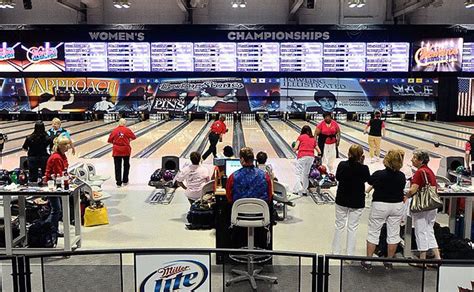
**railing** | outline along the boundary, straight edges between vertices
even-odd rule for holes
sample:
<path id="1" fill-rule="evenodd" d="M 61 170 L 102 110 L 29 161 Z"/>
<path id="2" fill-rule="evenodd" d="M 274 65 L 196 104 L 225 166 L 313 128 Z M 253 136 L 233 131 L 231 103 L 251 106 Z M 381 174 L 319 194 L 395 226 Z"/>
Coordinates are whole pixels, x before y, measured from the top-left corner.
<path id="1" fill-rule="evenodd" d="M 258 291 L 317 291 L 317 255 L 311 253 L 283 252 L 260 250 L 255 251 L 226 249 L 124 249 L 120 250 L 83 250 L 67 253 L 47 253 L 3 258 L 2 272 L 3 276 L 2 291 L 88 291 L 174 291 L 178 289 L 182 291 L 253 291 L 248 280 L 226 286 L 227 281 L 236 276 L 232 269 L 247 270 L 247 265 L 230 260 L 229 255 L 244 257 L 251 253 L 255 259 L 255 269 L 262 268 L 262 275 L 278 277 L 277 283 L 257 281 Z M 4 281 L 11 275 L 10 281 Z"/>
<path id="2" fill-rule="evenodd" d="M 255 269 L 262 268 L 262 275 L 278 277 L 277 283 L 257 281 L 257 291 L 316 291 L 320 292 L 349 291 L 446 291 L 446 283 L 470 289 L 466 284 L 456 282 L 456 274 L 465 274 L 470 276 L 474 267 L 474 260 L 445 260 L 439 261 L 429 260 L 372 258 L 352 256 L 330 255 L 323 256 L 310 253 L 257 250 L 253 251 L 228 249 L 124 249 L 120 250 L 83 250 L 66 253 L 47 253 L 18 256 L 0 256 L 1 269 L 3 274 L 2 291 L 137 291 L 205 291 L 254 291 L 248 281 L 227 285 L 227 281 L 236 276 L 232 269 L 247 270 L 247 265 L 232 261 L 229 256 L 233 258 L 247 256 L 252 253 L 255 263 Z M 360 265 L 360 261 L 371 261 L 373 269 L 368 272 Z M 394 269 L 386 269 L 382 262 L 390 262 Z M 409 264 L 421 264 L 420 268 L 409 266 Z M 265 261 L 259 260 L 265 256 Z"/>

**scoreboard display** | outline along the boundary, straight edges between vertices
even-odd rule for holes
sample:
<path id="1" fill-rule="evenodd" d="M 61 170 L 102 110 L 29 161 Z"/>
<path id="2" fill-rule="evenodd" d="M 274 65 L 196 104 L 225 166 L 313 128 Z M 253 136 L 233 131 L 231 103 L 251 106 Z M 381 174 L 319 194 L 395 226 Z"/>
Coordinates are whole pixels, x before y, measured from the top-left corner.
<path id="1" fill-rule="evenodd" d="M 108 72 L 150 72 L 150 44 L 148 43 L 128 42 L 130 43 L 120 42 L 114 43 L 108 43 L 107 48 Z"/>
<path id="2" fill-rule="evenodd" d="M 367 57 L 366 62 L 366 72 L 408 72 L 409 64 L 409 43 L 367 43 L 366 54 Z"/>
<path id="3" fill-rule="evenodd" d="M 474 72 L 474 43 L 464 43 L 463 46 L 463 52 L 462 67 L 462 71 L 467 72 Z"/>
<path id="4" fill-rule="evenodd" d="M 108 71 L 107 56 L 107 43 L 66 43 L 64 47 L 65 51 L 65 70 L 71 72 L 104 72 Z"/>
<path id="5" fill-rule="evenodd" d="M 324 43 L 323 54 L 323 71 L 328 72 L 365 72 L 366 56 L 366 43 Z"/>
<path id="6" fill-rule="evenodd" d="M 237 43 L 237 71 L 240 72 L 278 72 L 280 68 L 279 67 L 280 50 L 279 43 Z"/>
<path id="7" fill-rule="evenodd" d="M 236 42 L 74 42 L 29 44 L 0 42 L 0 72 L 167 72 L 410 72 L 410 56 L 414 54 L 414 48 L 407 42 Z M 474 73 L 474 42 L 465 42 L 462 47 L 462 71 Z"/>
<path id="8" fill-rule="evenodd" d="M 151 71 L 156 72 L 187 72 L 187 71 L 191 72 L 194 70 L 193 63 L 193 43 L 182 42 L 172 43 L 168 43 L 158 42 L 156 43 L 151 43 Z"/>
<path id="9" fill-rule="evenodd" d="M 199 72 L 207 71 L 216 72 L 235 72 L 237 67 L 236 52 L 236 43 L 194 43 L 194 71 Z"/>
<path id="10" fill-rule="evenodd" d="M 323 47 L 322 43 L 280 43 L 280 71 L 297 72 L 323 72 L 323 65 L 322 61 L 323 57 Z"/>

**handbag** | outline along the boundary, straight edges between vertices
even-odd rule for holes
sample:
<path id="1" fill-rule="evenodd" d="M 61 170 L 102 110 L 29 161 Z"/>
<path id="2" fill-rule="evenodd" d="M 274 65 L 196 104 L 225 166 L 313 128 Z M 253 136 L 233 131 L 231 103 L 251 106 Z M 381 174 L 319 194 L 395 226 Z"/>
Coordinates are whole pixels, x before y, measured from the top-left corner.
<path id="1" fill-rule="evenodd" d="M 443 206 L 441 199 L 438 194 L 435 186 L 430 185 L 425 171 L 422 171 L 425 184 L 415 194 L 412 198 L 410 207 L 410 211 L 414 213 L 420 212 L 427 211 L 439 208 Z"/>
<path id="2" fill-rule="evenodd" d="M 87 227 L 94 226 L 110 224 L 109 223 L 107 210 L 105 206 L 96 207 L 90 206 L 89 206 L 85 209 L 84 220 L 84 226 Z"/>

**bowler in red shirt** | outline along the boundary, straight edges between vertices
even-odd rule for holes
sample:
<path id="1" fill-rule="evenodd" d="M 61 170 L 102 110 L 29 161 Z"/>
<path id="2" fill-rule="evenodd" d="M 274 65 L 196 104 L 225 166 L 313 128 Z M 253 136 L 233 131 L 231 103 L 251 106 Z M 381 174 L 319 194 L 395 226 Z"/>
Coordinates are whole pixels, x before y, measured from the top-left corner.
<path id="1" fill-rule="evenodd" d="M 130 129 L 126 127 L 126 120 L 122 118 L 119 121 L 119 125 L 110 134 L 107 142 L 113 144 L 113 148 L 112 155 L 114 159 L 115 173 L 116 183 L 117 187 L 121 187 L 122 184 L 127 185 L 129 181 L 129 176 L 131 148 L 130 143 L 131 140 L 135 140 L 136 138 L 135 134 Z M 122 160 L 124 165 L 123 176 L 122 175 Z"/>
<path id="2" fill-rule="evenodd" d="M 228 130 L 224 122 L 225 120 L 225 116 L 221 115 L 219 119 L 212 124 L 210 130 L 208 137 L 209 137 L 209 143 L 210 145 L 208 149 L 202 156 L 202 161 L 206 160 L 208 156 L 212 153 L 214 157 L 217 157 L 217 144 L 222 138 L 223 134 L 224 134 L 229 131 Z"/>

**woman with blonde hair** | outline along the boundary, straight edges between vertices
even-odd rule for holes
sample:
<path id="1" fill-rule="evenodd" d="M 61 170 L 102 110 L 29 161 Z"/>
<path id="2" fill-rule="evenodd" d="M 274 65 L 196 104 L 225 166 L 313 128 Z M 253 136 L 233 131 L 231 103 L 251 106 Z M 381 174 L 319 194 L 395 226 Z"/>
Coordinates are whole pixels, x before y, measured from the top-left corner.
<path id="1" fill-rule="evenodd" d="M 400 224 L 402 219 L 404 207 L 403 205 L 404 191 L 406 180 L 404 173 L 399 170 L 403 167 L 404 155 L 404 151 L 400 150 L 390 150 L 386 155 L 383 161 L 385 169 L 374 172 L 368 182 L 374 190 L 370 215 L 369 214 L 367 245 L 367 257 L 372 257 L 379 242 L 379 238 L 382 226 L 386 222 L 387 232 L 388 258 L 394 257 L 398 243 L 401 241 L 400 234 Z M 363 261 L 360 264 L 367 270 L 372 269 L 372 263 Z M 388 270 L 393 268 L 391 263 L 384 262 L 384 266 Z"/>
<path id="2" fill-rule="evenodd" d="M 340 242 L 344 232 L 345 227 L 347 226 L 347 255 L 354 255 L 356 240 L 356 232 L 359 225 L 360 218 L 363 212 L 365 205 L 365 182 L 367 182 L 370 176 L 369 168 L 364 163 L 365 156 L 361 145 L 353 145 L 349 148 L 348 155 L 348 160 L 340 162 L 337 168 L 336 177 L 339 183 L 336 196 L 335 221 L 335 231 L 332 246 L 332 254 L 340 254 Z"/>
<path id="3" fill-rule="evenodd" d="M 67 138 L 63 136 L 59 136 L 58 138 L 54 139 L 53 148 L 53 152 L 49 158 L 46 165 L 45 176 L 47 181 L 53 179 L 53 176 L 62 176 L 64 172 L 68 170 L 68 162 L 67 158 L 65 154 L 68 150 L 70 146 L 71 141 Z M 61 204 L 60 197 L 48 197 L 49 202 L 50 200 L 51 211 L 47 221 L 51 223 L 54 235 L 53 239 L 55 243 L 57 238 L 58 232 L 58 225 L 61 214 Z"/>

